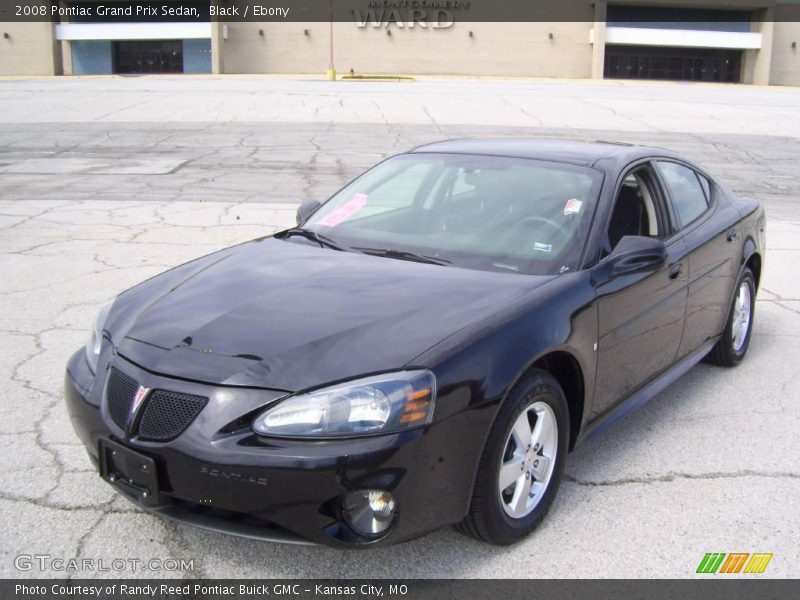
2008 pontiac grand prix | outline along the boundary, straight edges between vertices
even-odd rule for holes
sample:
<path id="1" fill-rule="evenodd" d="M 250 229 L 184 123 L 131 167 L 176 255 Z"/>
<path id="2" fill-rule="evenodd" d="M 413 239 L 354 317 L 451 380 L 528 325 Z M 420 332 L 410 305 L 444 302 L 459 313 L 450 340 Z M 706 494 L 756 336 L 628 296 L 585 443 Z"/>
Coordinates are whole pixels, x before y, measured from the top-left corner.
<path id="1" fill-rule="evenodd" d="M 737 196 L 706 172 L 669 151 L 621 144 L 515 139 L 449 141 L 427 145 L 379 163 L 322 204 L 308 201 L 298 209 L 298 226 L 194 260 L 130 288 L 101 309 L 88 344 L 68 361 L 65 393 L 73 425 L 104 479 L 148 511 L 203 527 L 262 539 L 308 541 L 344 547 L 400 542 L 449 524 L 494 545 L 519 541 L 540 523 L 556 495 L 566 456 L 575 445 L 655 395 L 701 360 L 734 367 L 747 353 L 764 256 L 765 214 L 755 201 Z"/>

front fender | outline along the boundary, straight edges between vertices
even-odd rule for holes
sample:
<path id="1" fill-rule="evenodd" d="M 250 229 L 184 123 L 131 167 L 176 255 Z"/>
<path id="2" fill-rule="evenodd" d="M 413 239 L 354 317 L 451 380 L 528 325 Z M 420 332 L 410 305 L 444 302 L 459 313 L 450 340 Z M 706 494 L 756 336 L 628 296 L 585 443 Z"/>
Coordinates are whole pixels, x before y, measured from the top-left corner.
<path id="1" fill-rule="evenodd" d="M 437 376 L 437 420 L 459 415 L 467 422 L 481 424 L 469 434 L 480 436 L 477 456 L 473 457 L 475 469 L 486 440 L 503 402 L 512 388 L 539 359 L 552 352 L 561 351 L 570 354 L 577 362 L 582 373 L 583 407 L 579 422 L 582 428 L 591 410 L 597 361 L 594 347 L 598 332 L 595 288 L 591 284 L 588 271 L 557 277 L 490 320 L 476 323 L 452 335 L 414 359 L 413 364 L 431 367 Z"/>

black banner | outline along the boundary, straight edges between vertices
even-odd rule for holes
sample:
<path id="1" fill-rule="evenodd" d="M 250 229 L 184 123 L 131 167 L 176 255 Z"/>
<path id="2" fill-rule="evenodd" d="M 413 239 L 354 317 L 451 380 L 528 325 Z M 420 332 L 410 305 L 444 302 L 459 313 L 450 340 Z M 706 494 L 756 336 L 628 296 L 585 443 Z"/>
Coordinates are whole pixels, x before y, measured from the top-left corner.
<path id="1" fill-rule="evenodd" d="M 0 22 L 48 21 L 77 23 L 86 22 L 161 22 L 189 21 L 318 22 L 401 23 L 407 26 L 413 23 L 492 22 L 590 22 L 599 17 L 594 0 L 252 0 L 0 0 Z M 661 7 L 646 4 L 624 11 L 624 21 L 631 23 L 645 23 L 659 21 L 690 23 L 772 21 L 800 21 L 800 4 L 787 0 L 722 0 L 694 8 L 689 2 L 665 2 Z M 626 5 L 609 5 L 611 11 L 617 10 Z"/>
<path id="2" fill-rule="evenodd" d="M 62 580 L 0 580 L 0 597 L 7 600 L 263 600 L 267 598 L 289 600 L 321 600 L 344 598 L 355 600 L 443 599 L 530 600 L 641 600 L 781 600 L 800 597 L 800 580 L 764 580 L 752 575 L 721 579 L 711 574 L 709 579 L 699 580 L 174 580 L 94 580 L 84 579 Z"/>

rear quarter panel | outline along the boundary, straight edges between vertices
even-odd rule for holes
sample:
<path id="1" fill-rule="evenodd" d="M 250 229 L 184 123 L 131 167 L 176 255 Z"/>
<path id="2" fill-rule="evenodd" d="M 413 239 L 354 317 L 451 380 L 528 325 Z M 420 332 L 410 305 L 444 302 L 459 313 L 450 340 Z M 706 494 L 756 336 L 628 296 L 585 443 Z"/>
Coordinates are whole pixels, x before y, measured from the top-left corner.
<path id="1" fill-rule="evenodd" d="M 761 273 L 756 273 L 757 279 L 763 271 L 766 255 L 766 212 L 763 206 L 756 200 L 752 198 L 737 196 L 730 191 L 731 201 L 741 216 L 740 227 L 742 234 L 742 244 L 740 260 L 740 269 L 748 261 L 753 254 L 758 253 Z"/>
<path id="2" fill-rule="evenodd" d="M 740 220 L 741 216 L 734 204 L 721 188 L 717 188 L 715 202 L 710 215 L 696 226 L 691 228 L 685 237 L 689 259 L 689 285 L 683 334 L 677 358 L 681 358 L 693 352 L 710 338 L 717 336 L 725 329 L 731 295 L 739 272 L 742 240 Z"/>

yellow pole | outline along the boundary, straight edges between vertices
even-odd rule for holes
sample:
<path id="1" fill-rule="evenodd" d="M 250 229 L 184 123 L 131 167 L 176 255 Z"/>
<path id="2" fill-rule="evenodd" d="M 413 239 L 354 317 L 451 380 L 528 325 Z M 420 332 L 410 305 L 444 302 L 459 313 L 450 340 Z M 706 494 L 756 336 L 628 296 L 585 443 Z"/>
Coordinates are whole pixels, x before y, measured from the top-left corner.
<path id="1" fill-rule="evenodd" d="M 334 65 L 334 21 L 333 0 L 329 0 L 330 20 L 330 42 L 329 65 L 326 74 L 328 81 L 336 81 L 336 73 Z"/>

